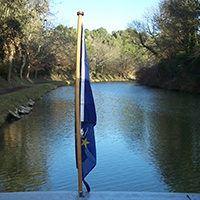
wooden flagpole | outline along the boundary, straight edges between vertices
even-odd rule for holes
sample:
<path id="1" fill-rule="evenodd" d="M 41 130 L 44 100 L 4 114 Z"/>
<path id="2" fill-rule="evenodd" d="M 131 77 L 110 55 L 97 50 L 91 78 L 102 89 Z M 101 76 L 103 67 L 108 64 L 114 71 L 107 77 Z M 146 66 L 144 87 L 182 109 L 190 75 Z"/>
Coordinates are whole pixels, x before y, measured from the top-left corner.
<path id="1" fill-rule="evenodd" d="M 80 131 L 81 127 L 80 116 L 80 65 L 81 47 L 81 39 L 82 21 L 82 17 L 84 14 L 84 13 L 79 11 L 78 13 L 77 11 L 78 19 L 77 36 L 77 40 L 76 59 L 76 98 L 76 104 L 75 102 L 76 110 L 76 129 L 77 147 L 77 152 L 78 178 L 79 193 L 79 197 L 83 197 L 82 182 L 82 166 L 81 147 L 81 140 Z"/>

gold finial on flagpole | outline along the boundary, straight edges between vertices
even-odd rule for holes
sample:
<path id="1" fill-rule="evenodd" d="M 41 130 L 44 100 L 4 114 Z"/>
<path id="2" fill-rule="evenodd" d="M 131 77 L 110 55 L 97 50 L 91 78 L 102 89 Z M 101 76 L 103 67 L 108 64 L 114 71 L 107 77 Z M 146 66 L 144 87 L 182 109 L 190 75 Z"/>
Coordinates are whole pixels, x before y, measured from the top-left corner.
<path id="1" fill-rule="evenodd" d="M 78 10 L 77 15 L 81 15 L 84 16 L 84 12 L 80 11 L 79 12 Z"/>

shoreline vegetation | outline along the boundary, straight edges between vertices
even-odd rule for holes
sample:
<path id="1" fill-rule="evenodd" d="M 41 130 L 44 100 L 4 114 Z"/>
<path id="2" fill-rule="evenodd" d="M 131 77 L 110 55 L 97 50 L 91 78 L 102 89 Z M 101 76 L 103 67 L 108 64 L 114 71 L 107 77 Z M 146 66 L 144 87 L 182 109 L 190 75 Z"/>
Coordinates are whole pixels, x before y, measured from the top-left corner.
<path id="1" fill-rule="evenodd" d="M 9 110 L 13 112 L 21 106 L 26 105 L 30 99 L 34 101 L 40 100 L 44 94 L 62 86 L 72 85 L 76 82 L 74 77 L 65 77 L 53 76 L 50 78 L 29 79 L 25 79 L 21 80 L 20 78 L 16 77 L 12 78 L 12 81 L 9 83 L 4 79 L 0 76 L 0 92 L 5 91 L 12 88 L 14 91 L 2 94 L 0 94 L 0 127 L 7 121 L 11 118 L 10 117 Z M 91 76 L 91 82 L 104 82 L 125 81 L 130 81 L 131 79 L 108 75 L 109 76 L 102 76 L 100 75 L 96 77 Z M 19 89 L 15 91 L 16 90 L 13 89 L 21 87 Z"/>
<path id="2" fill-rule="evenodd" d="M 147 9 L 145 17 L 140 20 L 135 19 L 130 21 L 127 25 L 127 29 L 114 31 L 110 35 L 104 27 L 92 30 L 84 29 L 86 46 L 88 66 L 89 66 L 91 75 L 91 82 L 121 81 L 127 78 L 135 79 L 139 85 L 142 85 L 169 90 L 173 90 L 195 94 L 200 94 L 200 9 L 200 2 L 195 0 L 176 0 L 172 1 L 160 0 L 157 5 L 151 9 Z M 7 99 L 5 94 L 4 99 L 0 101 L 0 113 L 0 124 L 7 117 L 3 114 L 8 112 L 8 104 L 12 104 L 16 107 L 20 104 L 27 102 L 31 95 L 37 95 L 34 100 L 42 96 L 39 91 L 47 92 L 60 85 L 65 84 L 71 84 L 74 80 L 73 74 L 75 73 L 76 59 L 76 51 L 77 31 L 74 27 L 65 26 L 61 24 L 55 24 L 49 11 L 50 7 L 50 2 L 41 0 L 40 4 L 33 4 L 32 1 L 8 1 L 0 7 L 1 16 L 0 23 L 0 89 L 7 88 L 19 87 L 27 85 L 27 88 L 15 93 L 20 93 L 20 97 L 13 97 L 13 92 Z M 44 80 L 37 79 L 42 76 L 51 77 Z M 29 85 L 35 84 L 34 88 Z"/>
<path id="3" fill-rule="evenodd" d="M 88 64 L 91 75 L 91 82 L 121 81 L 127 79 L 136 80 L 138 85 L 142 85 L 169 90 L 174 90 L 187 93 L 200 94 L 200 6 L 200 2 L 195 0 L 176 0 L 172 1 L 160 0 L 156 6 L 146 10 L 145 18 L 139 20 L 130 18 L 130 23 L 127 24 L 127 29 L 113 31 L 110 35 L 104 27 L 92 30 L 84 29 Z M 2 89 L 25 86 L 28 88 L 5 95 L 0 95 L 0 126 L 7 116 L 8 109 L 12 110 L 28 102 L 29 98 L 33 100 L 39 98 L 45 93 L 59 86 L 73 83 L 76 63 L 76 52 L 77 32 L 76 28 L 55 23 L 50 12 L 50 0 L 42 1 L 38 4 L 33 4 L 32 1 L 20 1 L 6 1 L 0 8 L 1 15 L 0 24 L 0 93 Z M 42 77 L 51 77 L 43 80 L 37 78 Z M 34 87 L 29 86 L 35 84 Z"/>

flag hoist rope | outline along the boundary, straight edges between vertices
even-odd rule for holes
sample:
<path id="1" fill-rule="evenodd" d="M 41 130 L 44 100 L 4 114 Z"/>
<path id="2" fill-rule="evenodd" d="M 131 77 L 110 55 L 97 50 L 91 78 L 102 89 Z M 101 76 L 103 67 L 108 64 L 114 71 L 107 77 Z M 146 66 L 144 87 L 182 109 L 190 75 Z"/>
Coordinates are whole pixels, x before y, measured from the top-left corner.
<path id="1" fill-rule="evenodd" d="M 76 90 L 75 95 L 76 103 L 75 101 L 76 111 L 76 129 L 77 147 L 77 154 L 78 172 L 78 181 L 79 193 L 79 197 L 83 197 L 82 182 L 82 167 L 81 148 L 81 142 L 80 129 L 81 125 L 80 118 L 80 63 L 81 45 L 81 39 L 82 21 L 82 16 L 85 14 L 82 12 L 77 12 L 78 18 L 77 36 L 77 40 L 76 59 Z"/>

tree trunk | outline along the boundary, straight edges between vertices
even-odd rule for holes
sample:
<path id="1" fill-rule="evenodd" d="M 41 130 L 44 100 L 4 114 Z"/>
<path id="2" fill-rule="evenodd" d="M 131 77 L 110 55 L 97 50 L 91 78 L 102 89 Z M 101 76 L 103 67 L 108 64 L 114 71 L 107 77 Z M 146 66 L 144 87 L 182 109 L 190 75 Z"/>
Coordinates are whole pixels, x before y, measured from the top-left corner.
<path id="1" fill-rule="evenodd" d="M 38 72 L 39 71 L 35 70 L 35 79 L 37 79 L 37 76 Z"/>
<path id="2" fill-rule="evenodd" d="M 23 70 L 25 66 L 26 62 L 26 58 L 27 54 L 25 51 L 25 54 L 23 58 L 23 62 L 21 67 L 20 70 L 20 78 L 23 79 Z"/>
<path id="3" fill-rule="evenodd" d="M 101 74 L 103 74 L 103 65 L 101 68 Z"/>
<path id="4" fill-rule="evenodd" d="M 98 67 L 96 65 L 95 69 L 95 73 L 97 77 L 98 70 Z"/>
<path id="5" fill-rule="evenodd" d="M 26 78 L 29 79 L 30 71 L 30 67 L 31 69 L 30 63 L 27 68 L 27 73 Z"/>
<path id="6" fill-rule="evenodd" d="M 9 59 L 8 72 L 7 81 L 10 82 L 11 76 L 12 66 L 12 62 L 14 54 L 14 49 L 11 43 L 9 46 L 9 56 L 8 61 Z"/>

